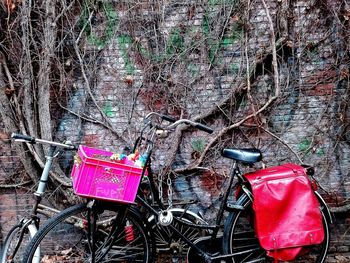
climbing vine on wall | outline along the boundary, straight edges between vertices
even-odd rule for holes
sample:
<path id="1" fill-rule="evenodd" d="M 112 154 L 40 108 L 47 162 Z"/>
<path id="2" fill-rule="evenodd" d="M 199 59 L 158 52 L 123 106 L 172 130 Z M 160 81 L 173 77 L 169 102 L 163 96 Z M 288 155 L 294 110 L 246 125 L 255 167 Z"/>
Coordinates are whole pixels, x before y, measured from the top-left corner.
<path id="1" fill-rule="evenodd" d="M 113 3 L 103 1 L 93 5 L 93 1 L 84 0 L 82 13 L 80 19 L 80 23 L 86 34 L 88 42 L 100 49 L 104 48 L 115 36 L 115 33 L 118 26 L 118 16 L 112 4 Z"/>
<path id="2" fill-rule="evenodd" d="M 227 0 L 189 1 L 98 1 L 82 0 L 47 3 L 41 6 L 25 0 L 13 8 L 2 8 L 0 15 L 2 82 L 3 88 L 1 110 L 11 115 L 1 114 L 8 130 L 18 130 L 34 136 L 50 138 L 61 135 L 68 118 L 80 119 L 79 125 L 71 128 L 83 130 L 75 134 L 75 139 L 100 138 L 94 134 L 88 134 L 87 124 L 98 125 L 116 145 L 129 144 L 140 118 L 147 112 L 153 110 L 180 117 L 185 117 L 214 126 L 217 132 L 207 138 L 186 127 L 181 128 L 163 144 L 159 144 L 160 149 L 165 149 L 166 161 L 156 167 L 159 173 L 190 173 L 203 166 L 210 167 L 218 177 L 224 174 L 215 166 L 220 166 L 220 148 L 227 146 L 261 147 L 267 154 L 267 158 L 278 155 L 301 162 L 315 159 L 328 176 L 333 151 L 338 153 L 340 145 L 348 149 L 349 103 L 348 75 L 347 6 L 344 1 L 337 1 L 337 7 L 322 1 L 321 5 L 299 1 L 249 1 Z M 58 168 L 54 183 L 69 187 L 69 181 Z M 45 149 L 32 148 L 30 154 L 37 157 L 36 162 L 42 162 Z M 36 177 L 36 166 L 22 159 L 33 181 Z M 325 184 L 334 179 L 345 187 L 340 178 L 320 177 Z M 307 129 L 300 131 L 297 126 L 301 115 Z M 334 167 L 344 175 L 344 163 Z M 320 105 L 326 105 L 321 112 L 312 111 Z M 188 162 L 184 161 L 182 156 L 194 157 Z M 56 116 L 45 115 L 51 111 Z M 336 85 L 341 80 L 346 84 Z M 298 134 L 296 140 L 291 134 Z M 21 50 L 21 55 L 13 50 Z"/>

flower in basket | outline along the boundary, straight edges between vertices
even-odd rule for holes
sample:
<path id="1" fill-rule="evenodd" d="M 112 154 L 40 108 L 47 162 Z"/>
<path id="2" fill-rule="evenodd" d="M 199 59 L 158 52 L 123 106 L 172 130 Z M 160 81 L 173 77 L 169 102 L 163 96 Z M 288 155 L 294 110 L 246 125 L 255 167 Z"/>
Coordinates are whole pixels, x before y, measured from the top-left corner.
<path id="1" fill-rule="evenodd" d="M 77 167 L 78 166 L 82 163 L 82 159 L 81 158 L 77 153 L 74 157 L 74 163 Z"/>
<path id="2" fill-rule="evenodd" d="M 135 153 L 129 154 L 127 158 L 129 160 L 134 161 L 138 160 L 140 155 L 139 156 L 139 151 L 137 150 L 136 149 Z"/>
<path id="3" fill-rule="evenodd" d="M 147 158 L 147 156 L 146 154 L 140 155 L 139 151 L 137 149 L 135 152 L 128 155 L 115 153 L 114 154 L 110 156 L 110 160 L 113 161 L 124 164 L 132 166 L 143 167 L 145 166 Z"/>
<path id="4" fill-rule="evenodd" d="M 144 154 L 140 156 L 138 160 L 135 161 L 135 165 L 140 167 L 144 167 L 146 163 L 147 159 L 147 155 L 145 154 Z"/>
<path id="5" fill-rule="evenodd" d="M 110 160 L 115 161 L 122 161 L 126 158 L 128 157 L 124 154 L 122 154 L 114 153 L 114 154 L 110 156 Z"/>
<path id="6" fill-rule="evenodd" d="M 116 153 L 115 153 L 110 156 L 110 160 L 114 161 L 119 160 L 120 154 Z"/>

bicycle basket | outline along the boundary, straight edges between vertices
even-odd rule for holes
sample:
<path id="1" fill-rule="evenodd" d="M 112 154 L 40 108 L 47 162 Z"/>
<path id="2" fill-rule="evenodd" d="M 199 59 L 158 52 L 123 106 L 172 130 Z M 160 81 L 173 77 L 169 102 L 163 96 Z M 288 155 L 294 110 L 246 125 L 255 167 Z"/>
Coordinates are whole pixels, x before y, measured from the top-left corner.
<path id="1" fill-rule="evenodd" d="M 113 153 L 108 151 L 93 148 L 81 145 L 78 150 L 74 166 L 71 174 L 73 183 L 73 187 L 75 194 L 84 197 L 127 203 L 131 203 L 135 200 L 143 169 L 144 168 L 131 165 L 127 165 L 109 160 Z"/>

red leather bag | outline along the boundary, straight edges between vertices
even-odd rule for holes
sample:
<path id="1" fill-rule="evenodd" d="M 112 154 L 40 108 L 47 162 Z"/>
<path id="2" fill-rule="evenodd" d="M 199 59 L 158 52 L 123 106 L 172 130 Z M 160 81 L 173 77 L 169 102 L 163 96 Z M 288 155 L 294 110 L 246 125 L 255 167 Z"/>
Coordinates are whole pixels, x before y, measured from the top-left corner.
<path id="1" fill-rule="evenodd" d="M 324 238 L 324 233 L 321 214 L 318 201 L 311 187 L 311 183 L 302 166 L 290 163 L 257 171 L 252 173 L 245 174 L 244 176 L 249 182 L 251 186 L 254 198 L 253 207 L 255 214 L 255 229 L 261 246 L 266 250 L 268 255 L 276 259 L 285 261 L 292 260 L 305 251 L 305 246 L 320 244 Z"/>

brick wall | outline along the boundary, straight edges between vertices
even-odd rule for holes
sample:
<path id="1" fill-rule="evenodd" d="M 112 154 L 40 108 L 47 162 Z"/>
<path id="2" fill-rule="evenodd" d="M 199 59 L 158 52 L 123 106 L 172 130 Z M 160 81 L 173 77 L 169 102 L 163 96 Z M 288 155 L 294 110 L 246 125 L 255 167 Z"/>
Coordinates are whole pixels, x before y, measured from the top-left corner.
<path id="1" fill-rule="evenodd" d="M 264 57 L 263 64 L 258 58 L 269 51 L 269 26 L 265 11 L 260 1 L 251 2 L 248 21 L 249 34 L 246 40 L 241 23 L 244 5 L 233 1 L 216 0 L 203 3 L 188 1 L 176 4 L 170 1 L 163 1 L 163 5 L 153 5 L 146 1 L 130 6 L 112 1 L 109 9 L 118 19 L 112 21 L 113 35 L 107 39 L 99 36 L 106 31 L 106 23 L 97 24 L 85 44 L 89 56 L 96 59 L 95 85 L 92 92 L 97 103 L 114 128 L 114 133 L 100 125 L 77 117 L 67 112 L 58 120 L 56 133 L 58 139 L 66 139 L 118 152 L 126 144 L 132 144 L 145 116 L 149 111 L 154 110 L 194 117 L 217 105 L 235 91 L 245 79 L 247 55 L 250 66 L 254 71 L 251 78 L 251 88 L 255 106 L 260 107 L 273 93 L 273 81 L 271 56 Z M 213 172 L 184 177 L 180 176 L 172 180 L 176 199 L 195 199 L 201 201 L 191 206 L 195 210 L 200 210 L 210 221 L 218 207 L 218 199 L 229 172 L 230 162 L 221 158 L 218 150 L 219 146 L 249 147 L 254 146 L 262 149 L 265 163 L 270 166 L 285 162 L 299 162 L 292 151 L 298 154 L 304 162 L 315 165 L 317 170 L 316 176 L 325 191 L 320 191 L 331 207 L 348 204 L 350 190 L 349 171 L 350 161 L 349 130 L 342 131 L 349 121 L 348 55 L 346 49 L 346 37 L 340 34 L 344 27 L 332 13 L 342 2 L 334 0 L 326 6 L 307 1 L 267 1 L 278 38 L 287 37 L 282 47 L 277 47 L 281 86 L 281 95 L 271 108 L 259 116 L 260 129 L 252 127 L 257 121 L 248 121 L 240 128 L 222 138 L 217 148 L 210 152 L 205 161 Z M 65 106 L 77 114 L 100 120 L 101 116 L 86 90 L 83 78 L 77 78 L 71 88 L 72 92 Z M 190 131 L 184 134 L 183 142 L 179 148 L 174 167 L 181 167 L 194 161 L 193 154 L 197 147 L 208 142 L 212 137 L 202 132 Z M 332 252 L 349 253 L 350 227 L 349 212 L 335 214 L 336 218 L 332 231 Z M 241 119 L 250 111 L 249 102 L 241 100 L 240 107 L 226 107 L 213 118 L 208 119 L 208 124 L 218 130 Z M 5 185 L 11 175 L 19 173 L 16 154 L 10 150 L 6 134 L 2 130 L 0 176 Z M 21 197 L 23 192 L 11 189 L 3 190 L 1 209 L 1 223 L 3 234 L 8 227 L 6 220 L 19 206 L 5 204 Z M 174 138 L 171 134 L 155 151 L 155 168 L 160 170 L 165 163 Z M 216 42 L 221 16 L 231 11 L 220 42 Z M 69 171 L 71 164 L 71 155 L 60 159 L 61 166 Z M 97 21 L 105 21 L 108 16 L 101 11 Z M 155 21 L 158 35 L 153 34 Z M 249 47 L 244 50 L 245 41 Z M 26 194 L 31 189 L 26 186 Z M 116 136 L 116 132 L 125 139 Z"/>

